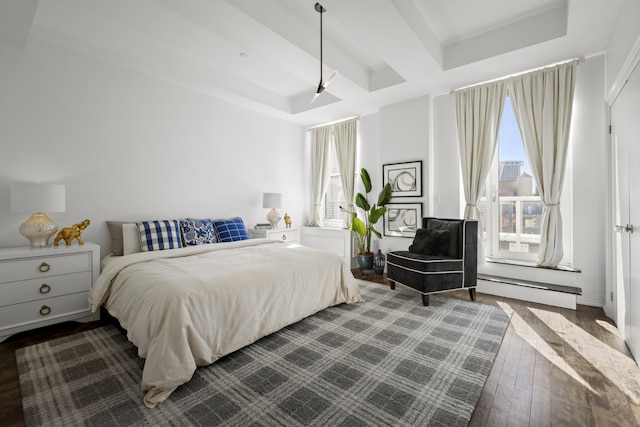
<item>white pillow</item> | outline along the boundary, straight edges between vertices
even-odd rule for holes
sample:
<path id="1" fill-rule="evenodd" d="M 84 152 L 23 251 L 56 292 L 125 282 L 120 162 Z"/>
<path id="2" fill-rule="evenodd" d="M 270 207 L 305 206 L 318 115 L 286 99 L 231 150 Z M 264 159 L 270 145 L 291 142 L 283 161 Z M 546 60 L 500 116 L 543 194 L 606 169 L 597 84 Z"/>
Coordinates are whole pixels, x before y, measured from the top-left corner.
<path id="1" fill-rule="evenodd" d="M 123 239 L 123 255 L 141 252 L 141 246 L 139 230 L 137 223 L 124 223 L 122 227 Z"/>

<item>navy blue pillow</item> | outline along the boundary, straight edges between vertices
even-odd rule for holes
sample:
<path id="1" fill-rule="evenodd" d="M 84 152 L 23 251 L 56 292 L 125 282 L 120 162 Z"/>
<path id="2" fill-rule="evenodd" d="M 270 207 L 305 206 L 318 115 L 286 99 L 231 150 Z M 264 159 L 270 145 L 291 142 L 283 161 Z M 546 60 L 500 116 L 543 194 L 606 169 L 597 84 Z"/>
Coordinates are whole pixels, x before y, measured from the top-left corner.
<path id="1" fill-rule="evenodd" d="M 248 240 L 248 234 L 245 225 L 242 219 L 238 217 L 229 219 L 215 220 L 213 224 L 216 234 L 217 242 L 227 242 L 243 240 Z"/>

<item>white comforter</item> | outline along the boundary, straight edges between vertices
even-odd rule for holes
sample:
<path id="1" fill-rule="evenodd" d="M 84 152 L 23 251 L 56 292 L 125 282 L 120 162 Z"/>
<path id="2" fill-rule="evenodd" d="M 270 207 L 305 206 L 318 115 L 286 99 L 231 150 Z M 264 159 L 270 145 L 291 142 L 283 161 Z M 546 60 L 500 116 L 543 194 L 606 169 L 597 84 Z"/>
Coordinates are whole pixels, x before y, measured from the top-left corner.
<path id="1" fill-rule="evenodd" d="M 197 246 L 179 249 L 139 253 L 116 258 L 108 263 L 92 288 L 90 299 L 94 312 L 102 303 L 127 331 L 128 339 L 137 346 L 139 355 L 146 359 L 142 379 L 142 390 L 147 392 L 143 402 L 150 408 L 164 400 L 179 386 L 190 380 L 197 366 L 210 364 L 222 357 L 288 325 L 332 305 L 362 301 L 357 283 L 350 272 L 335 254 L 302 246 L 285 244 L 265 239 L 252 239 L 244 241 Z"/>

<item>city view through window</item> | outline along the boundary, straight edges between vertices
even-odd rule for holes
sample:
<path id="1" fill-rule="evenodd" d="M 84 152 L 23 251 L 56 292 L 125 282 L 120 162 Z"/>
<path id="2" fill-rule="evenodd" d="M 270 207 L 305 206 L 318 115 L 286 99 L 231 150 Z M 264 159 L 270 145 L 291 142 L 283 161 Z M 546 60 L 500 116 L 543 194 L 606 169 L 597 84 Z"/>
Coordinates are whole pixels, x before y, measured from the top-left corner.
<path id="1" fill-rule="evenodd" d="M 489 257 L 531 259 L 537 255 L 540 239 L 541 219 L 543 206 L 525 151 L 520 132 L 509 97 L 506 97 L 498 139 L 498 149 L 492 172 L 489 175 L 480 207 L 484 217 L 482 217 Z"/>

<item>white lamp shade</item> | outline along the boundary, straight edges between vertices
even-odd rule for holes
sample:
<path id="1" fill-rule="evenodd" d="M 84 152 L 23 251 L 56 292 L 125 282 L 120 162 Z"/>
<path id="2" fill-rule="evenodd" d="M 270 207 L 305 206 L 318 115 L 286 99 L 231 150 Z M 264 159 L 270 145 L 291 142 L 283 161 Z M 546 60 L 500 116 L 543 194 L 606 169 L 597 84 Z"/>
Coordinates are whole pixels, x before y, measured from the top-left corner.
<path id="1" fill-rule="evenodd" d="M 263 193 L 263 208 L 281 208 L 282 206 L 282 194 L 280 193 Z"/>
<path id="2" fill-rule="evenodd" d="M 53 184 L 23 183 L 11 183 L 11 212 L 25 212 L 29 213 L 42 212 L 64 212 L 66 207 L 65 200 L 66 198 L 65 185 Z"/>

